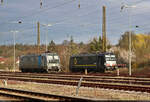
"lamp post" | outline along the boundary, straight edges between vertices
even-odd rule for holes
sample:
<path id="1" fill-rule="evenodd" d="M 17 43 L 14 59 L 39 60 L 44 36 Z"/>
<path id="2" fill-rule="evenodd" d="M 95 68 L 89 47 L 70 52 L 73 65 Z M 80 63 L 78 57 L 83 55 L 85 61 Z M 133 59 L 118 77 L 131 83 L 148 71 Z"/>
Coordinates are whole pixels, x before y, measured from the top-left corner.
<path id="1" fill-rule="evenodd" d="M 14 72 L 16 70 L 15 61 L 16 58 L 15 55 L 16 57 L 15 52 L 15 34 L 19 32 L 20 31 L 14 30 L 10 32 L 14 33 L 13 34 L 14 44 Z M 18 23 L 21 24 L 23 22 L 20 20 L 16 22 L 12 22 L 14 23 Z"/>
<path id="2" fill-rule="evenodd" d="M 13 33 L 14 45 L 14 72 L 16 70 L 15 61 L 16 57 L 15 59 L 15 34 L 19 32 L 17 30 L 15 31 L 10 31 Z"/>
<path id="3" fill-rule="evenodd" d="M 129 13 L 129 54 L 128 52 L 129 58 L 129 76 L 133 75 L 131 74 L 131 70 L 132 56 L 132 52 L 131 45 L 132 47 L 131 42 L 132 42 L 131 39 L 132 41 L 131 36 L 131 10 Z M 129 6 L 128 5 L 124 5 L 122 6 L 121 7 L 121 11 L 125 8 L 135 8 L 137 6 L 133 5 Z"/>
<path id="4" fill-rule="evenodd" d="M 46 48 L 46 53 L 48 51 L 47 47 L 47 37 L 48 31 L 48 27 L 53 26 L 50 24 L 43 24 L 41 25 L 46 27 L 46 28 L 45 40 L 46 40 L 45 42 L 46 46 L 45 44 Z"/>

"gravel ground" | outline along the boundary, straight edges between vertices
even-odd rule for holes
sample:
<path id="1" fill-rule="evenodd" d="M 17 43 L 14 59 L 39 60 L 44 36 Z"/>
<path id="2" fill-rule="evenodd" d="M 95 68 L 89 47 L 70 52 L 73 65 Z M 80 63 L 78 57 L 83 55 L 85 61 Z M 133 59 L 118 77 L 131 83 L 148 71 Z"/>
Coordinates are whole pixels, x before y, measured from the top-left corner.
<path id="1" fill-rule="evenodd" d="M 106 89 L 94 88 L 80 87 L 78 92 L 78 96 L 83 97 L 91 98 L 95 98 L 103 100 L 149 100 L 150 102 L 150 93 L 146 93 L 130 91 L 114 90 L 110 89 Z M 0 83 L 1 87 L 4 87 L 18 89 L 30 91 L 32 91 L 44 93 L 54 94 L 61 95 L 72 96 L 76 96 L 76 86 L 61 85 L 51 84 L 43 84 L 27 82 L 21 82 L 11 81 L 7 81 L 7 85 L 4 84 L 4 81 L 0 80 Z"/>

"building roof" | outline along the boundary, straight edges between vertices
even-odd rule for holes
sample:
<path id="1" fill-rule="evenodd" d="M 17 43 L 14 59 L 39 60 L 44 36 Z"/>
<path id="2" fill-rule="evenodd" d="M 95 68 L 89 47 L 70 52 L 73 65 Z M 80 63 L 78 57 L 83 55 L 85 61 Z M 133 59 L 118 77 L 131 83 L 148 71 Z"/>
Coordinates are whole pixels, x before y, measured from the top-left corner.
<path id="1" fill-rule="evenodd" d="M 0 57 L 0 62 L 7 60 L 5 59 L 7 58 Z"/>

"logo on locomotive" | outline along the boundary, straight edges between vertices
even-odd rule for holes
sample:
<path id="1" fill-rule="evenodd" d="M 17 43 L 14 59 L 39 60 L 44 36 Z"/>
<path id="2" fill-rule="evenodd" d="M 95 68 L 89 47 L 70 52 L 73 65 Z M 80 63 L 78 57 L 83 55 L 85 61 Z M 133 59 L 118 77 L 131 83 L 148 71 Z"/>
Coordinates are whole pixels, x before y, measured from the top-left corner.
<path id="1" fill-rule="evenodd" d="M 77 62 L 77 59 L 75 57 L 74 59 L 74 63 L 76 66 Z"/>

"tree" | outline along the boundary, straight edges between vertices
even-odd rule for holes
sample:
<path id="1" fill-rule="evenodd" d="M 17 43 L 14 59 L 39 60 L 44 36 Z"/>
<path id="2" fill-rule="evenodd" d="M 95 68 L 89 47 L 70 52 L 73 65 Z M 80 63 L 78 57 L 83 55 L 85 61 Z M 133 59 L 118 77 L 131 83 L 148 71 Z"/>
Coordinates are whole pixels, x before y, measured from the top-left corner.
<path id="1" fill-rule="evenodd" d="M 69 49 L 70 55 L 76 54 L 80 52 L 79 51 L 78 49 L 79 49 L 77 44 L 75 43 L 74 42 L 73 36 L 71 36 L 70 39 L 69 45 Z"/>
<path id="2" fill-rule="evenodd" d="M 132 40 L 131 38 L 132 43 L 131 41 L 132 55 L 132 61 L 133 63 L 131 64 L 135 64 L 138 68 L 139 66 L 143 67 L 148 64 L 148 62 L 150 58 L 149 55 L 150 57 L 150 45 L 149 47 L 150 39 L 150 35 L 148 34 L 134 34 L 134 32 L 131 33 L 131 36 Z M 129 32 L 125 32 L 124 35 L 122 35 L 119 41 L 119 42 L 118 46 L 123 49 L 128 50 L 129 48 L 129 41 L 128 43 L 129 39 L 128 40 L 129 36 Z"/>
<path id="3" fill-rule="evenodd" d="M 142 34 L 136 34 L 136 39 L 133 43 L 134 49 L 134 51 L 136 55 L 136 61 L 140 62 L 140 63 L 144 61 L 144 62 L 148 60 L 148 58 L 150 51 L 150 45 L 149 47 L 150 39 L 150 35 Z M 143 55 L 143 57 L 140 56 Z"/>
<path id="4" fill-rule="evenodd" d="M 48 51 L 52 52 L 56 52 L 56 46 L 53 40 L 52 39 L 48 46 Z"/>
<path id="5" fill-rule="evenodd" d="M 119 47 L 127 50 L 129 49 L 129 31 L 128 31 L 124 33 L 121 37 L 119 41 L 118 47 L 119 46 L 121 46 Z M 131 32 L 131 38 L 132 42 L 134 42 L 136 39 L 135 33 L 133 32 Z M 133 43 L 132 44 L 132 49 L 133 47 Z"/>
<path id="6" fill-rule="evenodd" d="M 81 42 L 78 44 L 80 49 L 84 47 L 84 44 L 85 43 Z"/>
<path id="7" fill-rule="evenodd" d="M 89 48 L 90 46 L 89 51 L 91 53 L 100 52 L 104 51 L 102 49 L 102 40 L 100 36 L 98 40 L 96 37 L 94 38 L 93 39 L 89 44 Z"/>
<path id="8" fill-rule="evenodd" d="M 62 45 L 69 45 L 69 41 L 68 40 L 64 40 L 62 43 Z"/>

